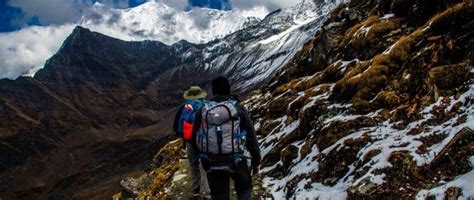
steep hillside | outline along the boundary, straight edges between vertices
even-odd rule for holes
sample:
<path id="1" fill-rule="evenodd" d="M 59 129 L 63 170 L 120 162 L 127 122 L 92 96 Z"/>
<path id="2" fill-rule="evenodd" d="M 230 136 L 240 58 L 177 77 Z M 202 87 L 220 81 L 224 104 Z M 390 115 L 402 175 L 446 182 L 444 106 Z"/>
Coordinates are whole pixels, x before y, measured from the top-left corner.
<path id="1" fill-rule="evenodd" d="M 50 197 L 71 197 L 79 191 L 90 190 L 100 190 L 106 188 L 131 172 L 142 169 L 162 144 L 170 132 L 166 125 L 170 122 L 169 118 L 163 116 L 172 116 L 171 109 L 161 109 L 159 105 L 153 104 L 155 100 L 148 97 L 142 92 L 145 81 L 170 67 L 176 54 L 169 54 L 173 48 L 158 42 L 136 43 L 129 43 L 91 32 L 78 26 L 65 42 L 62 48 L 34 78 L 24 77 L 14 80 L 0 80 L 0 171 L 0 198 L 5 199 L 34 199 Z M 105 189 L 104 194 L 110 193 L 110 189 Z M 101 168 L 110 165 L 114 167 Z M 56 186 L 58 182 L 65 183 Z"/>
<path id="2" fill-rule="evenodd" d="M 264 185 L 270 189 L 275 198 L 293 197 L 299 198 L 380 198 L 390 196 L 394 198 L 426 198 L 430 196 L 469 197 L 473 195 L 474 123 L 473 101 L 474 93 L 472 62 L 473 55 L 474 6 L 472 1 L 461 2 L 457 1 L 416 1 L 390 0 L 368 1 L 354 0 L 337 8 L 322 28 L 311 41 L 307 43 L 288 66 L 274 77 L 267 86 L 254 93 L 245 103 L 256 120 L 264 156 L 262 170 L 265 176 Z"/>
<path id="3" fill-rule="evenodd" d="M 225 75 L 235 82 L 248 81 L 234 90 L 242 95 L 262 84 L 288 61 L 315 32 L 335 4 L 331 1 L 319 4 L 307 3 L 273 13 L 261 21 L 219 40 L 204 44 L 194 44 L 184 41 L 169 45 L 154 41 L 128 42 L 117 39 L 77 26 L 59 50 L 34 77 L 22 77 L 15 80 L 0 79 L 0 151 L 5 153 L 0 154 L 0 198 L 5 199 L 35 199 L 72 197 L 83 199 L 109 197 L 119 190 L 118 185 L 119 180 L 130 174 L 141 171 L 148 165 L 154 154 L 168 138 L 175 107 L 182 102 L 182 91 L 193 84 L 205 85 L 216 76 Z"/>
<path id="4" fill-rule="evenodd" d="M 371 1 L 353 0 L 336 8 L 322 27 L 285 66 L 266 85 L 255 91 L 244 101 L 256 123 L 263 155 L 261 170 L 262 183 L 256 180 L 256 188 L 266 188 L 262 191 L 255 191 L 257 198 L 270 197 L 277 199 L 381 199 L 385 198 L 406 199 L 457 198 L 466 199 L 474 197 L 473 185 L 474 149 L 474 117 L 473 106 L 474 92 L 472 62 L 473 55 L 474 5 L 472 1 L 435 1 L 376 0 Z M 157 155 L 159 162 L 151 168 L 151 172 L 123 181 L 123 192 L 114 197 L 155 197 L 166 198 L 170 187 L 180 180 L 172 178 L 180 174 L 179 165 L 179 154 L 163 153 Z M 179 149 L 178 143 L 172 143 L 167 147 Z M 136 183 L 140 187 L 130 187 L 129 182 Z"/>

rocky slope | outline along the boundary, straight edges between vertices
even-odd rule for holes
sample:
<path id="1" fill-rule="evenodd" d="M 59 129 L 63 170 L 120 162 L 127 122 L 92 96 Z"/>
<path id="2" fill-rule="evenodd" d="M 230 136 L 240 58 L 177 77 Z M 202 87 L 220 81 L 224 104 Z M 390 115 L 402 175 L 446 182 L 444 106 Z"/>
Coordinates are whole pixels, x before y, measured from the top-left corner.
<path id="1" fill-rule="evenodd" d="M 144 173 L 138 174 L 134 176 L 128 177 L 120 182 L 122 188 L 121 192 L 114 195 L 113 198 L 117 200 L 126 198 L 145 199 L 191 199 L 191 193 L 189 182 L 189 165 L 187 160 L 184 156 L 185 154 L 181 138 L 170 142 L 161 149 L 155 156 L 149 170 Z M 262 176 L 255 176 L 254 181 L 255 185 L 253 191 L 253 199 L 259 199 L 270 198 L 272 197 L 268 190 L 262 185 Z M 235 192 L 231 194 L 231 199 L 237 199 Z"/>
<path id="2" fill-rule="evenodd" d="M 254 92 L 244 101 L 256 122 L 263 155 L 262 173 L 263 185 L 274 199 L 381 199 L 389 197 L 399 199 L 414 199 L 473 198 L 474 166 L 474 119 L 473 104 L 474 92 L 472 64 L 474 3 L 470 1 L 435 1 L 375 0 L 367 1 L 353 0 L 337 7 L 314 36 L 269 83 Z M 160 173 L 150 173 L 145 177 L 165 185 L 173 185 L 172 177 L 180 170 L 175 169 Z M 159 197 L 166 192 L 162 187 L 151 187 L 156 184 L 146 184 L 140 189 L 135 190 L 138 197 Z M 152 169 L 163 170 L 169 164 L 159 164 Z M 176 158 L 166 156 L 168 162 L 178 162 Z"/>
<path id="3" fill-rule="evenodd" d="M 337 8 L 322 28 L 315 36 L 269 84 L 253 94 L 245 103 L 256 120 L 264 156 L 262 170 L 265 176 L 264 185 L 270 189 L 275 198 L 346 198 L 353 199 L 393 197 L 407 199 L 412 198 L 449 197 L 472 198 L 474 194 L 473 188 L 474 126 L 473 98 L 474 92 L 472 64 L 474 6 L 472 1 L 437 1 L 436 5 L 429 1 L 417 1 L 389 0 L 367 1 L 354 0 Z"/>
<path id="4" fill-rule="evenodd" d="M 155 100 L 147 97 L 143 90 L 145 81 L 171 66 L 173 55 L 162 56 L 174 48 L 158 42 L 129 43 L 91 32 L 78 26 L 65 42 L 61 50 L 48 61 L 47 67 L 38 72 L 34 78 L 24 77 L 14 80 L 0 80 L 0 161 L 0 197 L 4 199 L 27 199 L 72 197 L 79 192 L 89 193 L 93 196 L 110 195 L 111 183 L 116 182 L 129 173 L 141 169 L 153 157 L 155 150 L 161 146 L 169 132 L 165 125 L 170 123 L 170 112 L 153 103 Z"/>

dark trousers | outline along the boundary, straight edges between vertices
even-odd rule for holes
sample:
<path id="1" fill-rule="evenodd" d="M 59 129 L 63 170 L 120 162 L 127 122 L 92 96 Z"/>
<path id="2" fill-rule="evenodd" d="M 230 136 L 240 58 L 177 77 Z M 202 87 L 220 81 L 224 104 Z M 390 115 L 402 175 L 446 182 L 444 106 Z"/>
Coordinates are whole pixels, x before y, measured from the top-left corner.
<path id="1" fill-rule="evenodd" d="M 252 180 L 249 168 L 245 159 L 237 164 L 231 167 L 233 172 L 217 170 L 210 170 L 207 174 L 209 186 L 211 191 L 211 195 L 213 200 L 230 200 L 230 178 L 232 178 L 234 182 L 234 187 L 236 191 L 239 200 L 251 200 L 252 192 Z"/>

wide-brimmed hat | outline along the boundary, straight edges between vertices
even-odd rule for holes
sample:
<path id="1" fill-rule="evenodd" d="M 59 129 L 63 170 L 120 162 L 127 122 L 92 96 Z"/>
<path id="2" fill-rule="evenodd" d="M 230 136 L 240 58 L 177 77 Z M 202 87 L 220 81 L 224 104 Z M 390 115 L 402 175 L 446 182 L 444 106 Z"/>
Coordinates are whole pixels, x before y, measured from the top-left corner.
<path id="1" fill-rule="evenodd" d="M 192 86 L 187 90 L 185 91 L 183 95 L 184 99 L 190 100 L 191 99 L 202 99 L 206 97 L 207 96 L 207 92 L 198 86 Z"/>

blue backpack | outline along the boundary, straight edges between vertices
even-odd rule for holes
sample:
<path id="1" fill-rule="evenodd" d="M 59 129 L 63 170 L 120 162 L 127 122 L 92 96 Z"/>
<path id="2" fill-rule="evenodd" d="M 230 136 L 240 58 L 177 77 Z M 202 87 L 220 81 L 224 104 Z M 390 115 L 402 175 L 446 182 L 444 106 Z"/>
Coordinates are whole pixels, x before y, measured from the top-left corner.
<path id="1" fill-rule="evenodd" d="M 178 135 L 184 139 L 186 141 L 192 141 L 193 135 L 193 127 L 194 125 L 196 112 L 200 109 L 205 105 L 203 101 L 199 100 L 189 100 L 183 105 L 182 110 L 180 118 L 178 125 Z"/>

